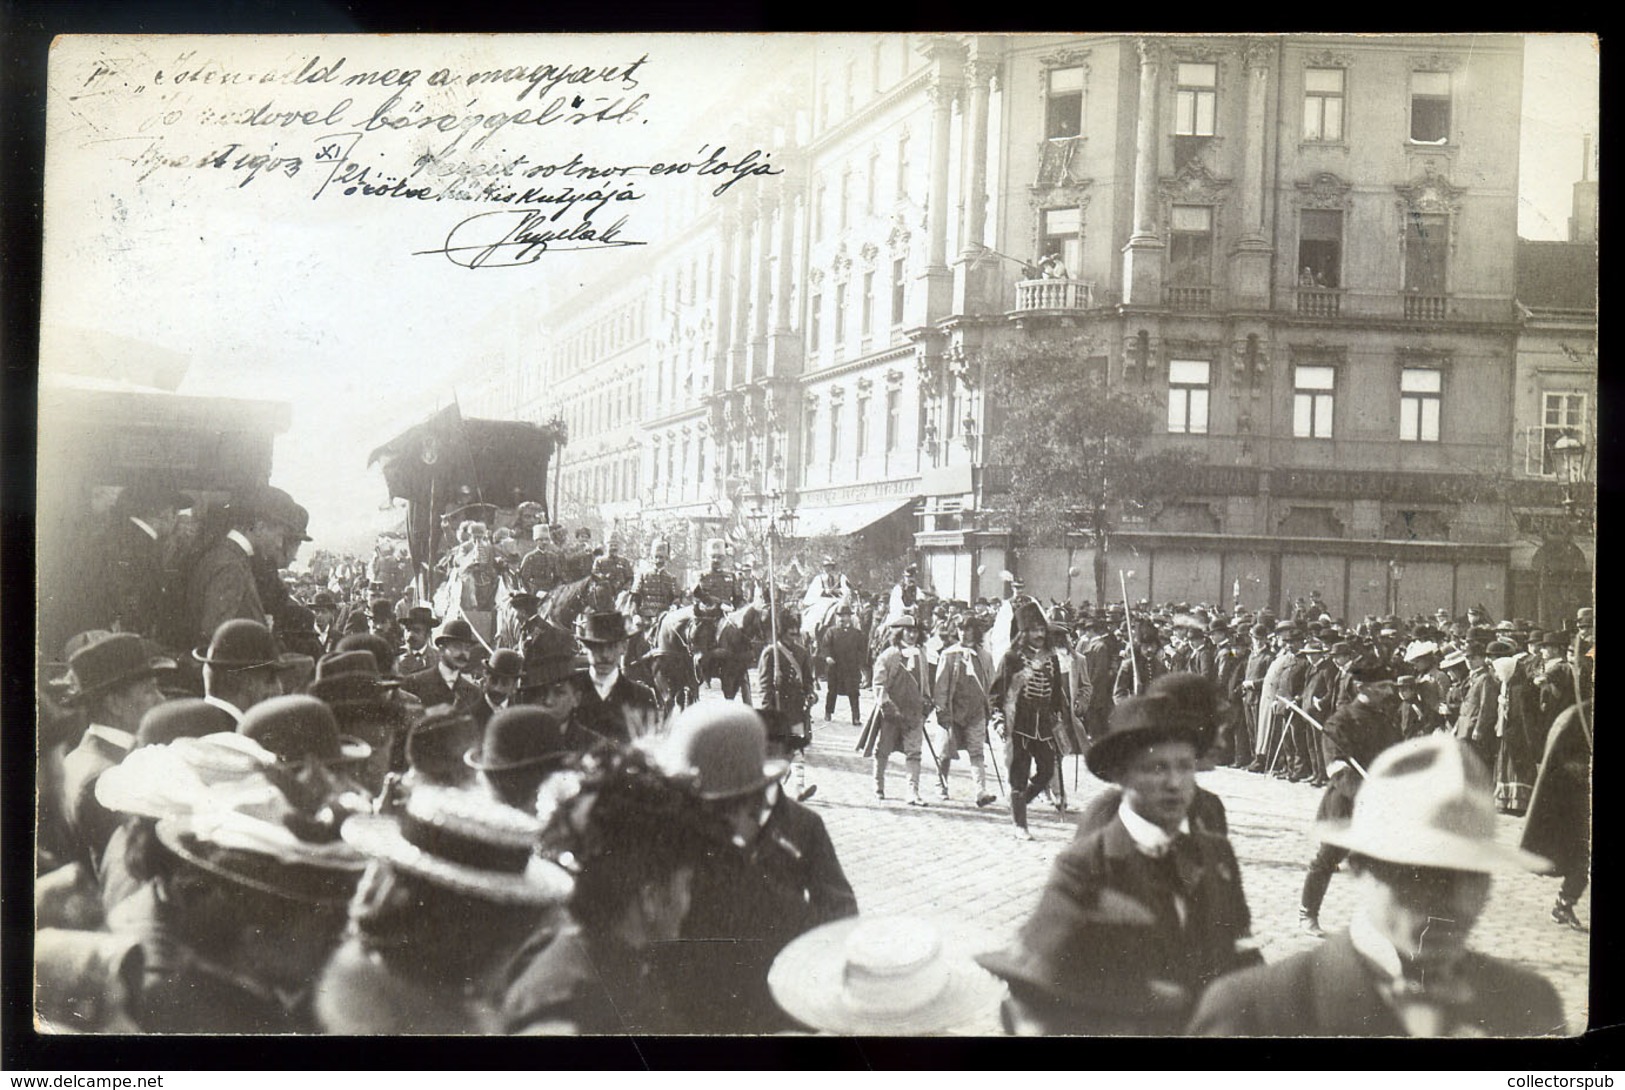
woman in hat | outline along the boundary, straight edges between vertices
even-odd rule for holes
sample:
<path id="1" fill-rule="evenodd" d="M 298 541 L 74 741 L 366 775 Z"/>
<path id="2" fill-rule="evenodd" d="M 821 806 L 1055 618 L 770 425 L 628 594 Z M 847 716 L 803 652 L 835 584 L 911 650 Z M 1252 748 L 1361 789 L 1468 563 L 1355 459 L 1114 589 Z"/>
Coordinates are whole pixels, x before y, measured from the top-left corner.
<path id="1" fill-rule="evenodd" d="M 544 927 L 570 893 L 570 878 L 560 867 L 536 854 L 542 826 L 533 816 L 472 792 L 423 785 L 413 789 L 396 813 L 350 816 L 341 831 L 345 841 L 371 859 L 350 906 L 349 931 L 322 973 L 314 1009 L 323 1031 L 336 1034 L 491 1033 L 502 1028 L 498 1011 L 515 954 L 538 928 Z"/>
<path id="2" fill-rule="evenodd" d="M 1036 910 L 1010 949 L 978 958 L 978 962 L 1010 984 L 1005 1023 L 1012 1033 L 1167 1034 L 1179 1032 L 1202 989 L 1219 977 L 1259 959 L 1246 945 L 1251 922 L 1235 856 L 1227 839 L 1203 831 L 1190 820 L 1199 739 L 1187 718 L 1178 714 L 1169 696 L 1133 697 L 1115 709 L 1106 735 L 1093 744 L 1085 758 L 1094 775 L 1121 786 L 1119 809 L 1106 826 L 1073 842 L 1058 856 Z"/>
<path id="3" fill-rule="evenodd" d="M 913 614 L 904 612 L 887 623 L 891 644 L 876 658 L 873 668 L 875 704 L 858 748 L 874 760 L 875 797 L 884 800 L 886 767 L 891 754 L 899 750 L 903 752 L 909 780 L 909 806 L 927 806 L 919 791 L 924 720 L 930 701 L 930 680 L 921 646 L 921 631 Z"/>
<path id="4" fill-rule="evenodd" d="M 1552 860 L 1554 872 L 1563 879 L 1550 916 L 1555 923 L 1579 930 L 1588 930 L 1574 911 L 1588 884 L 1591 852 L 1592 706 L 1589 702 L 1564 709 L 1549 733 L 1524 824 L 1521 847 Z"/>
<path id="5" fill-rule="evenodd" d="M 206 1033 L 310 1032 L 315 1029 L 310 1006 L 312 983 L 343 929 L 346 906 L 366 861 L 338 839 L 336 825 L 344 814 L 334 798 L 291 798 L 264 775 L 266 759 L 245 748 L 241 755 L 206 739 L 182 739 L 202 747 L 215 747 L 220 760 L 201 759 L 190 766 L 205 787 L 186 798 L 148 799 L 146 814 L 169 811 L 128 842 L 127 857 L 132 876 L 151 885 L 145 912 L 129 912 L 124 923 L 140 939 L 145 958 L 141 987 L 131 1003 L 136 1021 L 145 1032 Z M 221 770 L 235 759 L 258 767 Z"/>
<path id="6" fill-rule="evenodd" d="M 1027 807 L 1049 784 L 1056 768 L 1055 733 L 1069 713 L 1066 686 L 1056 652 L 1050 645 L 1050 627 L 1039 606 L 1029 601 L 1017 609 L 1015 620 L 1020 638 L 1001 657 L 988 691 L 994 726 L 1005 740 L 1013 821 L 1018 839 L 1032 840 L 1027 824 Z"/>
<path id="7" fill-rule="evenodd" d="M 514 960 L 510 981 L 501 1002 L 501 1017 L 507 1031 L 534 1034 L 647 1034 L 669 1030 L 679 1012 L 667 1001 L 650 967 L 652 945 L 676 939 L 689 908 L 693 876 L 705 853 L 711 827 L 690 787 L 662 772 L 644 753 L 604 746 L 582 759 L 577 775 L 555 777 L 556 790 L 546 793 L 538 809 L 545 823 L 544 844 L 575 875 L 566 918 L 559 926 L 539 932 Z"/>
<path id="8" fill-rule="evenodd" d="M 1316 830 L 1322 842 L 1348 851 L 1359 899 L 1347 931 L 1281 962 L 1241 972 L 1215 983 L 1202 997 L 1187 1032 L 1208 1036 L 1523 1037 L 1565 1033 L 1562 1005 L 1550 983 L 1533 972 L 1467 948 L 1468 935 L 1488 904 L 1493 873 L 1543 869 L 1546 860 L 1498 842 L 1490 772 L 1465 743 L 1439 733 L 1396 744 L 1373 761 L 1349 819 L 1320 821 Z"/>

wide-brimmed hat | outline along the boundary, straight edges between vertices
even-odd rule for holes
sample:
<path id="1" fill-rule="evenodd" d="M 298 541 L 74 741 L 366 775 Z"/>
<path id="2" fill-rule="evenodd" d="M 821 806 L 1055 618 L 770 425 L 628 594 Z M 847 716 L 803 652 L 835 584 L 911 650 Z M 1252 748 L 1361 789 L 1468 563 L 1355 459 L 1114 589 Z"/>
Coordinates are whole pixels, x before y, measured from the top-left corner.
<path id="1" fill-rule="evenodd" d="M 473 644 L 478 642 L 475 633 L 468 621 L 460 616 L 446 621 L 434 638 L 433 642 L 436 647 L 449 640 L 457 640 Z"/>
<path id="2" fill-rule="evenodd" d="M 811 1028 L 837 1034 L 904 1035 L 962 1032 L 988 1032 L 1003 992 L 1003 984 L 955 945 L 945 941 L 939 929 L 928 921 L 907 917 L 850 917 L 814 928 L 795 939 L 779 953 L 768 973 L 768 984 L 775 1000 L 790 1015 Z"/>
<path id="3" fill-rule="evenodd" d="M 1491 773 L 1467 745 L 1452 737 L 1434 734 L 1399 743 L 1386 750 L 1371 763 L 1349 819 L 1318 822 L 1315 832 L 1323 842 L 1361 855 L 1403 865 L 1489 873 L 1507 870 L 1549 870 L 1550 864 L 1542 857 L 1496 841 L 1496 816 Z"/>
<path id="4" fill-rule="evenodd" d="M 414 788 L 400 812 L 387 815 L 354 815 L 346 820 L 340 832 L 344 840 L 364 853 L 436 885 L 476 899 L 516 905 L 560 904 L 568 898 L 574 885 L 566 870 L 536 854 L 542 827 L 535 817 L 474 792 L 430 786 Z"/>
<path id="5" fill-rule="evenodd" d="M 1416 640 L 1407 647 L 1403 656 L 1405 662 L 1412 663 L 1430 655 L 1436 655 L 1439 650 L 1438 644 L 1432 640 Z"/>
<path id="6" fill-rule="evenodd" d="M 138 746 L 119 763 L 96 778 L 94 791 L 97 802 L 111 812 L 155 818 L 186 814 L 214 805 L 250 802 L 263 805 L 281 796 L 264 772 L 275 763 L 276 757 L 251 740 L 235 733 L 217 731 L 200 737 L 178 737 L 171 742 Z"/>
<path id="7" fill-rule="evenodd" d="M 1200 750 L 1201 741 L 1194 723 L 1174 698 L 1162 695 L 1142 695 L 1125 700 L 1113 709 L 1108 722 L 1108 733 L 1093 742 L 1085 756 L 1085 762 L 1093 774 L 1104 780 L 1114 780 L 1126 759 L 1140 749 L 1163 741 L 1185 741 Z"/>
<path id="8" fill-rule="evenodd" d="M 335 716 L 326 703 L 312 695 L 294 694 L 270 698 L 251 706 L 237 726 L 237 733 L 251 739 L 283 761 L 298 762 L 311 759 L 323 763 L 361 762 L 371 756 L 372 747 L 360 739 L 340 734 Z"/>
<path id="9" fill-rule="evenodd" d="M 481 742 L 464 753 L 464 761 L 470 767 L 482 772 L 503 772 L 539 766 L 561 766 L 571 753 L 566 743 L 564 726 L 532 706 L 519 705 L 498 710 L 486 724 Z"/>
<path id="10" fill-rule="evenodd" d="M 284 670 L 298 667 L 306 662 L 307 656 L 280 652 L 270 631 L 265 625 L 252 619 L 240 618 L 223 622 L 214 632 L 207 648 L 192 650 L 192 656 L 197 662 L 215 669 L 229 671 L 243 671 L 269 667 Z"/>
<path id="11" fill-rule="evenodd" d="M 1440 669 L 1448 669 L 1460 665 L 1465 665 L 1467 657 L 1465 651 L 1459 649 L 1450 652 L 1441 659 L 1439 665 Z"/>
<path id="12" fill-rule="evenodd" d="M 397 618 L 402 625 L 408 627 L 421 625 L 432 629 L 440 623 L 440 619 L 434 615 L 433 610 L 425 606 L 412 606 L 405 615 Z"/>
<path id="13" fill-rule="evenodd" d="M 341 910 L 349 902 L 367 862 L 360 852 L 340 841 L 312 842 L 300 838 L 286 824 L 229 808 L 212 808 L 193 813 L 160 818 L 156 826 L 157 838 L 166 850 L 192 867 L 229 883 L 299 904 Z"/>
<path id="14" fill-rule="evenodd" d="M 689 778 L 700 799 L 713 800 L 732 798 L 759 791 L 782 777 L 788 766 L 787 761 L 767 757 L 766 728 L 760 716 L 751 709 L 732 702 L 691 704 L 673 719 L 659 758 L 669 775 Z"/>
<path id="15" fill-rule="evenodd" d="M 174 661 L 158 654 L 137 635 L 130 633 L 108 633 L 100 638 L 89 640 L 70 656 L 66 690 L 62 699 L 67 703 L 79 703 L 134 681 L 155 676 L 161 670 L 175 667 Z"/>
<path id="16" fill-rule="evenodd" d="M 625 616 L 619 612 L 607 611 L 588 614 L 584 619 L 578 638 L 583 644 L 594 645 L 609 645 L 627 640 L 632 633 L 628 627 Z"/>

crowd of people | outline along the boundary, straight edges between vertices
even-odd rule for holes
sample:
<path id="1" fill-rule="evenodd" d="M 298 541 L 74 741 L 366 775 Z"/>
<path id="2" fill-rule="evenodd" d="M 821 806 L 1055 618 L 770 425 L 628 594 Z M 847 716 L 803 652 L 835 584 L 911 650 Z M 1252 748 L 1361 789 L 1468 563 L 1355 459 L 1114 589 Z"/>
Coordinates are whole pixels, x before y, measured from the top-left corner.
<path id="1" fill-rule="evenodd" d="M 907 564 L 889 593 L 864 596 L 829 557 L 803 594 L 730 568 L 719 540 L 696 579 L 679 581 L 659 540 L 642 566 L 523 511 L 511 527 L 462 518 L 442 568 L 447 582 L 493 580 L 495 593 L 387 596 L 378 580 L 290 586 L 281 576 L 308 537 L 308 513 L 280 489 L 239 501 L 224 530 L 177 570 L 168 541 L 187 496 L 128 488 L 109 516 L 106 567 L 75 603 L 78 632 L 42 670 L 36 957 L 38 1017 L 53 1031 L 389 1033 L 917 1033 L 955 1030 L 997 1005 L 1009 1033 L 1518 1035 L 1562 1032 L 1561 1005 L 1545 980 L 1466 948 L 1496 869 L 1538 868 L 1563 877 L 1552 920 L 1581 929 L 1574 907 L 1588 880 L 1593 613 L 1554 633 L 1484 615 L 1336 620 L 1314 599 L 1284 615 L 1188 604 L 1043 607 L 1013 578 L 998 600 L 940 600 Z M 1063 757 L 1077 753 L 1110 788 L 1084 808 L 1030 919 L 1008 949 L 972 961 L 927 923 L 858 917 L 858 901 L 812 799 L 807 763 L 821 687 L 826 723 L 845 701 L 880 798 L 920 807 L 950 803 L 952 761 L 968 755 L 977 809 L 1007 801 L 1018 839 L 1039 799 L 1068 812 Z M 1221 764 L 1320 786 L 1320 850 L 1307 865 L 1299 919 L 1313 935 L 1330 878 L 1346 861 L 1362 904 L 1348 930 L 1296 959 L 1261 965 L 1222 797 L 1196 786 L 1195 771 Z M 1496 813 L 1525 815 L 1524 852 L 1495 842 Z M 905 788 L 887 795 L 891 754 L 903 754 Z M 698 700 L 713 678 L 729 700 Z"/>

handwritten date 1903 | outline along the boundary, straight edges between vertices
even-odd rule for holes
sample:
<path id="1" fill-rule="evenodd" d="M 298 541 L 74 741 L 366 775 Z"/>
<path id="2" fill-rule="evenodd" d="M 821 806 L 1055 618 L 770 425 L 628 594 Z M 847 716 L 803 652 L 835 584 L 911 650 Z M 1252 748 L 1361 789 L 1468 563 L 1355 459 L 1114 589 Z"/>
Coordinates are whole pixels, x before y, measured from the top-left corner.
<path id="1" fill-rule="evenodd" d="M 532 264 L 551 251 L 646 245 L 642 242 L 619 236 L 628 221 L 625 215 L 606 227 L 596 225 L 589 214 L 570 226 L 556 226 L 557 213 L 539 209 L 514 209 L 487 212 L 466 218 L 453 227 L 441 248 L 416 252 L 420 254 L 442 254 L 453 263 L 470 269 L 505 267 Z"/>

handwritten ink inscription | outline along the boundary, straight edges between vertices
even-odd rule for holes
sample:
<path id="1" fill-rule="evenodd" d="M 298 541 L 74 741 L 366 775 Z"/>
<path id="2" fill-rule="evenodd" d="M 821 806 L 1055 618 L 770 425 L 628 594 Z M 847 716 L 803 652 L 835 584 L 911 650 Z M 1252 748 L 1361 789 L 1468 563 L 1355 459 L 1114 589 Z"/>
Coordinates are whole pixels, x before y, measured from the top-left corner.
<path id="1" fill-rule="evenodd" d="M 270 51 L 214 46 L 183 48 L 169 56 L 85 56 L 73 71 L 51 73 L 68 106 L 70 132 L 80 145 L 115 141 L 136 185 L 158 184 L 174 172 L 266 199 L 365 203 L 383 209 L 451 202 L 494 207 L 431 226 L 433 245 L 409 250 L 414 255 L 437 255 L 468 270 L 532 265 L 548 253 L 646 244 L 635 222 L 648 197 L 698 183 L 712 200 L 746 179 L 782 174 L 770 150 L 707 142 L 655 156 L 649 150 L 670 145 L 649 125 L 659 114 L 662 66 L 646 52 L 630 58 L 583 57 L 456 66 L 422 63 L 423 49 L 393 58 L 388 40 L 338 54 L 311 51 L 264 62 Z M 594 41 L 572 47 L 603 52 L 606 43 Z"/>

